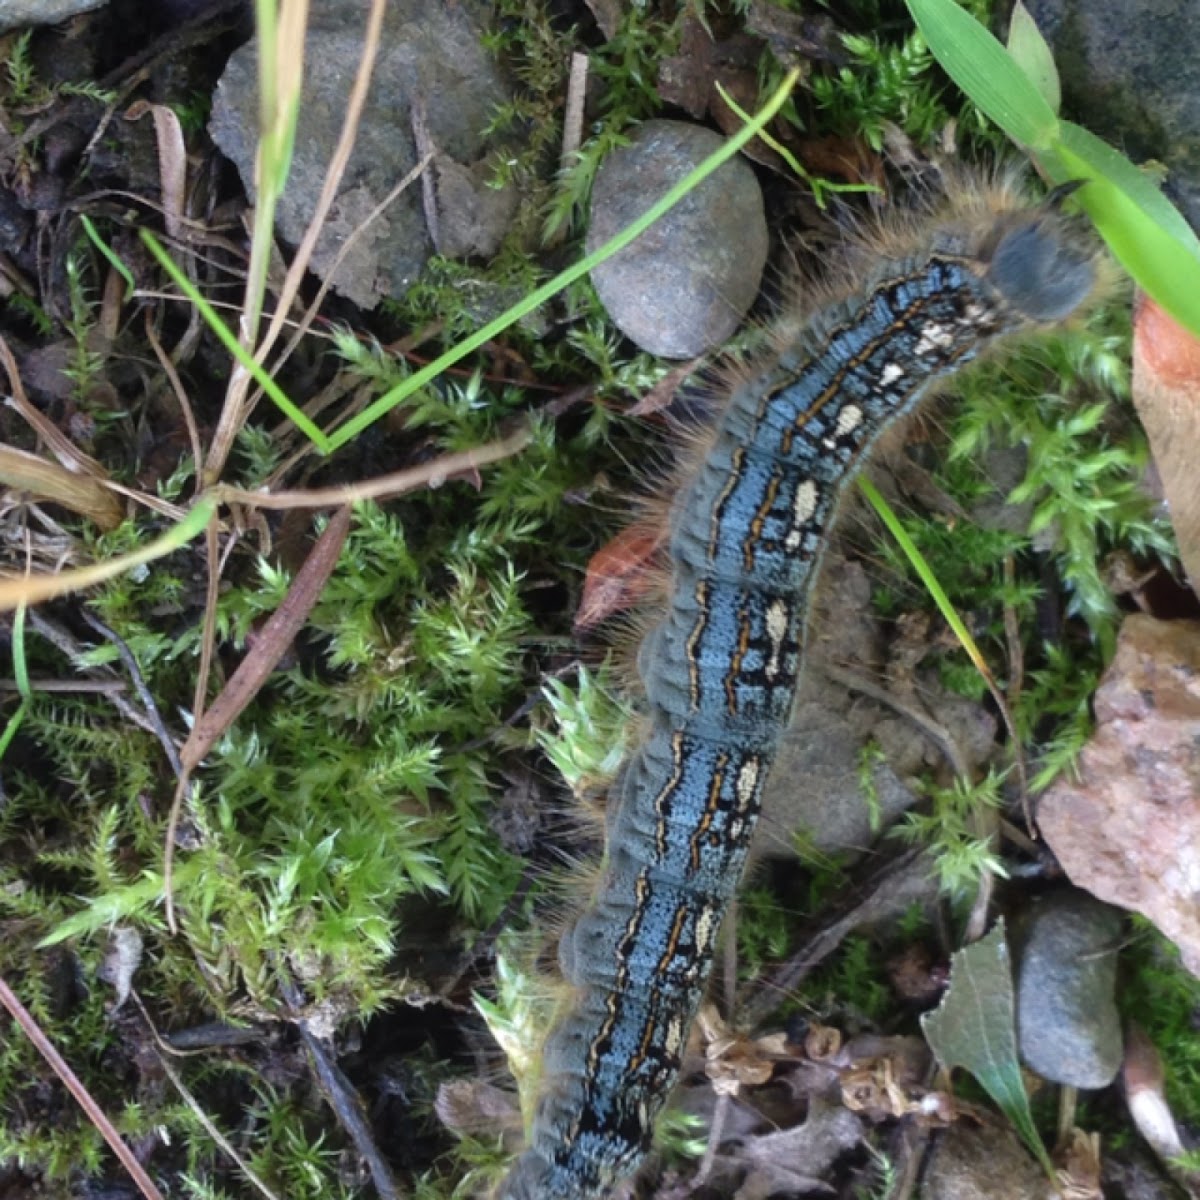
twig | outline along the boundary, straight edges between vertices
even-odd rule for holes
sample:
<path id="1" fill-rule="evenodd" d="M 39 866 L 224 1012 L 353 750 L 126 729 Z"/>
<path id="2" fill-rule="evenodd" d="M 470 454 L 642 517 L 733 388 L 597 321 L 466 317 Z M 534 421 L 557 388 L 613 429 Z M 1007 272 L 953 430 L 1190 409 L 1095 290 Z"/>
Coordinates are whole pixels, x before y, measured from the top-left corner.
<path id="1" fill-rule="evenodd" d="M 36 677 L 28 680 L 31 691 L 49 694 L 97 694 L 101 695 L 122 694 L 127 690 L 127 684 L 120 679 L 103 680 L 41 679 Z M 7 692 L 19 691 L 19 687 L 16 681 L 11 679 L 0 679 L 0 691 Z"/>
<path id="2" fill-rule="evenodd" d="M 143 705 L 149 720 L 176 776 L 182 773 L 182 765 L 175 743 L 166 727 L 156 703 L 146 684 L 138 663 L 127 643 L 113 630 L 83 607 L 80 611 L 82 619 L 98 633 L 112 643 L 129 673 L 134 687 Z"/>
<path id="3" fill-rule="evenodd" d="M 102 1110 L 2 977 L 0 977 L 0 1001 L 77 1102 L 108 1144 L 147 1200 L 164 1200 L 162 1195 Z"/>
<path id="4" fill-rule="evenodd" d="M 910 721 L 925 733 L 940 747 L 956 776 L 969 780 L 972 775 L 971 769 L 954 739 L 943 726 L 926 713 L 910 705 L 868 676 L 858 671 L 828 662 L 822 661 L 817 668 L 831 680 L 880 702 L 892 709 Z"/>
<path id="5" fill-rule="evenodd" d="M 855 928 L 877 915 L 894 882 L 914 868 L 927 855 L 923 847 L 913 847 L 883 865 L 837 907 L 823 915 L 822 923 L 796 952 L 766 980 L 749 984 L 740 991 L 736 1010 L 741 1022 L 747 1028 L 757 1027 L 777 1008 L 816 967 L 828 957 Z"/>
<path id="6" fill-rule="evenodd" d="M 213 1141 L 231 1160 L 251 1184 L 255 1187 L 269 1200 L 279 1200 L 278 1194 L 273 1191 L 241 1156 L 221 1131 L 217 1128 L 203 1108 L 184 1083 L 181 1076 L 175 1069 L 170 1059 L 176 1052 L 160 1035 L 139 995 L 134 989 L 131 994 L 151 1035 L 159 1064 L 178 1092 Z"/>
<path id="7" fill-rule="evenodd" d="M 339 1121 L 367 1166 L 377 1191 L 384 1200 L 400 1200 L 401 1194 L 392 1177 L 390 1169 L 376 1146 L 371 1132 L 362 1112 L 356 1091 L 340 1069 L 325 1042 L 310 1030 L 307 1020 L 297 1015 L 303 1010 L 304 1002 L 298 988 L 280 973 L 280 987 L 286 1002 L 297 1016 L 295 1023 L 308 1052 L 321 1088 Z"/>
<path id="8" fill-rule="evenodd" d="M 445 455 L 432 462 L 354 484 L 303 491 L 259 492 L 221 484 L 214 488 L 212 493 L 218 500 L 267 509 L 336 508 L 361 500 L 391 498 L 422 487 L 439 487 L 453 477 L 473 474 L 478 468 L 513 456 L 527 445 L 532 434 L 528 426 L 522 425 L 517 431 L 506 437 L 471 450 Z"/>
<path id="9" fill-rule="evenodd" d="M 73 663 L 77 663 L 84 652 L 83 648 L 67 631 L 48 619 L 35 608 L 27 610 L 27 620 L 31 628 L 57 648 Z M 121 692 L 105 688 L 97 690 L 106 695 L 117 710 L 126 720 L 149 733 L 158 733 L 148 718 L 124 697 L 124 683 L 113 675 L 112 682 L 122 684 Z M 111 681 L 104 680 L 96 683 L 106 683 Z"/>

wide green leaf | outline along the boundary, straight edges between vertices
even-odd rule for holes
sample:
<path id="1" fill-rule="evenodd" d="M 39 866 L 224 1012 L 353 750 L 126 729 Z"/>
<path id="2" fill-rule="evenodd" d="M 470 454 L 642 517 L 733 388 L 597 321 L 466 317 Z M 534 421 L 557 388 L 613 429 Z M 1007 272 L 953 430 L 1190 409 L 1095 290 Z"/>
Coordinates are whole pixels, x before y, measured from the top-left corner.
<path id="1" fill-rule="evenodd" d="M 1086 180 L 1076 197 L 1116 257 L 1142 289 L 1189 330 L 1200 337 L 1200 241 L 1184 219 L 1151 180 L 1128 159 L 1083 128 L 1065 120 L 1060 123 L 1060 139 L 1035 157 L 1054 183 Z"/>
<path id="2" fill-rule="evenodd" d="M 1061 106 L 1061 88 L 1059 76 L 1052 51 L 1025 5 L 1019 0 L 1013 10 L 1010 22 L 1007 44 L 1007 51 L 1025 73 L 1054 113 L 1058 113 Z"/>
<path id="3" fill-rule="evenodd" d="M 925 1036 L 943 1068 L 961 1067 L 969 1071 L 997 1104 L 1053 1179 L 1053 1166 L 1033 1121 L 1019 1066 L 1015 1021 L 1015 1002 L 1009 953 L 1002 920 L 982 939 L 951 956 L 951 983 L 939 1007 L 920 1019 Z"/>
<path id="4" fill-rule="evenodd" d="M 996 38 L 953 0 L 907 0 L 908 7 L 922 35 L 941 66 L 984 114 L 1016 141 L 1031 149 L 1042 149 L 1055 139 L 1058 121 L 1053 110 L 1029 76 Z"/>

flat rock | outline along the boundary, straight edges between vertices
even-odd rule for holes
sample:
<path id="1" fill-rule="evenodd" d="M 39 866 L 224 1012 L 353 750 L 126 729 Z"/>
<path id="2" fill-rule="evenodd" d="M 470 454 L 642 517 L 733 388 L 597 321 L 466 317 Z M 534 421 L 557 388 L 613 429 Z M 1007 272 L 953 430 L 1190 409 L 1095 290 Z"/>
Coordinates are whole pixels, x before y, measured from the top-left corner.
<path id="1" fill-rule="evenodd" d="M 752 169 L 738 157 L 719 168 L 630 245 L 594 269 L 590 276 L 611 319 L 627 336 L 645 350 L 666 358 L 689 358 L 723 343 L 734 331 L 756 297 L 769 246 L 761 191 Z M 640 125 L 630 145 L 610 153 L 598 171 L 592 195 L 587 251 L 596 250 L 650 208 L 660 197 L 723 144 L 724 139 L 706 127 L 656 119 Z"/>
<path id="2" fill-rule="evenodd" d="M 932 676 L 921 676 L 908 695 L 901 681 L 888 678 L 902 649 L 894 636 L 889 640 L 871 604 L 871 579 L 861 563 L 843 558 L 836 547 L 829 553 L 817 591 L 816 610 L 810 629 L 810 647 L 791 722 L 784 733 L 763 796 L 763 816 L 754 844 L 754 856 L 787 857 L 794 855 L 793 831 L 802 830 L 804 845 L 849 861 L 861 856 L 918 798 L 909 780 L 946 769 L 945 753 L 901 708 L 908 707 L 942 727 L 966 760 L 975 766 L 986 761 L 995 746 L 995 721 L 981 706 L 945 690 Z M 896 697 L 894 706 L 845 684 L 838 669 Z M 862 769 L 868 745 L 880 751 L 869 772 L 871 795 L 867 795 Z"/>
<path id="3" fill-rule="evenodd" d="M 358 238 L 333 276 L 333 288 L 363 307 L 373 307 L 383 296 L 400 294 L 410 285 L 435 247 L 451 255 L 488 255 L 495 252 L 515 204 L 515 193 L 497 193 L 486 187 L 484 131 L 496 107 L 510 96 L 500 72 L 480 42 L 482 11 L 469 0 L 389 0 L 370 90 L 353 152 L 311 262 L 314 273 L 325 279 L 345 241 L 419 160 L 416 130 L 422 130 L 423 144 L 434 151 L 428 194 L 434 229 L 427 226 L 423 184 L 417 180 Z M 341 128 L 347 100 L 361 55 L 366 9 L 359 0 L 323 0 L 313 3 L 306 43 L 306 71 L 292 169 L 277 211 L 277 229 L 291 243 L 299 243 L 315 208 Z M 257 135 L 256 43 L 252 42 L 233 53 L 216 91 L 209 133 L 235 165 L 252 197 Z"/>
<path id="4" fill-rule="evenodd" d="M 1005 1128 L 970 1128 L 963 1124 L 957 1124 L 944 1131 L 937 1140 L 920 1194 L 924 1200 L 1050 1200 L 1050 1184 L 1038 1164 L 1024 1148 L 1015 1133 Z"/>
<path id="5" fill-rule="evenodd" d="M 1018 958 L 1017 1015 L 1019 1049 L 1024 1062 L 1042 1077 L 1060 1084 L 1093 1089 L 1108 1086 L 1120 1068 L 1123 1052 L 1121 1022 L 1115 999 L 1118 948 L 1122 925 L 1121 912 L 1076 889 L 1064 889 L 1043 897 L 1013 929 Z"/>
<path id="6" fill-rule="evenodd" d="M 1114 659 L 1104 676 L 1094 701 L 1097 729 L 1077 761 L 1078 778 L 1062 777 L 1042 798 L 1037 815 L 1042 834 L 1072 881 L 1105 901 L 1143 914 L 1179 946 L 1185 966 L 1200 976 L 1200 809 L 1195 798 L 1200 791 L 1200 621 L 1162 621 L 1136 613 L 1123 622 Z"/>
<path id="7" fill-rule="evenodd" d="M 102 7 L 108 0 L 0 0 L 0 32 L 30 26 L 57 24 L 80 14 Z"/>

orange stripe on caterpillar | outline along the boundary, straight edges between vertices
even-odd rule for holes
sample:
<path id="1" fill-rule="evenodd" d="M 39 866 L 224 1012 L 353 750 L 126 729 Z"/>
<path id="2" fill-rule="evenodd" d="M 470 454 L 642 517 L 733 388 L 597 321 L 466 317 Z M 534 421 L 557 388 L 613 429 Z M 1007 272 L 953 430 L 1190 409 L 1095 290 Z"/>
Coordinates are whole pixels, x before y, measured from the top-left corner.
<path id="1" fill-rule="evenodd" d="M 1007 191 L 973 187 L 939 211 L 884 237 L 860 280 L 801 321 L 783 321 L 774 352 L 734 386 L 703 457 L 674 499 L 669 524 L 670 581 L 665 614 L 645 637 L 638 658 L 648 719 L 612 790 L 604 862 L 593 896 L 560 945 L 560 964 L 573 996 L 544 1045 L 543 1084 L 528 1147 L 500 1188 L 500 1200 L 598 1200 L 637 1168 L 650 1142 L 653 1123 L 677 1078 L 687 1037 L 707 981 L 723 915 L 740 878 L 772 758 L 791 712 L 803 654 L 809 603 L 825 542 L 846 488 L 879 435 L 941 382 L 1002 338 L 1050 327 L 1073 314 L 1095 290 L 1098 264 L 1064 217 L 1022 205 Z"/>

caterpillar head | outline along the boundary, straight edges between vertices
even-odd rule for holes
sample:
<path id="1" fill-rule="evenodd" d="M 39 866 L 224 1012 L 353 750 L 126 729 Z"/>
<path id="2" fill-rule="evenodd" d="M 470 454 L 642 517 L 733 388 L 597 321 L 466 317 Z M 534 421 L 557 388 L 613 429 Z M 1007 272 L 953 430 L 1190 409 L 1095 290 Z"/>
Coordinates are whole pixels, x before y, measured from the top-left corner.
<path id="1" fill-rule="evenodd" d="M 1096 255 L 1076 234 L 1070 223 L 1055 214 L 1027 214 L 1011 224 L 1002 232 L 991 253 L 986 278 L 1015 310 L 1034 322 L 1056 322 L 1070 315 L 1091 295 L 1098 282 Z"/>

